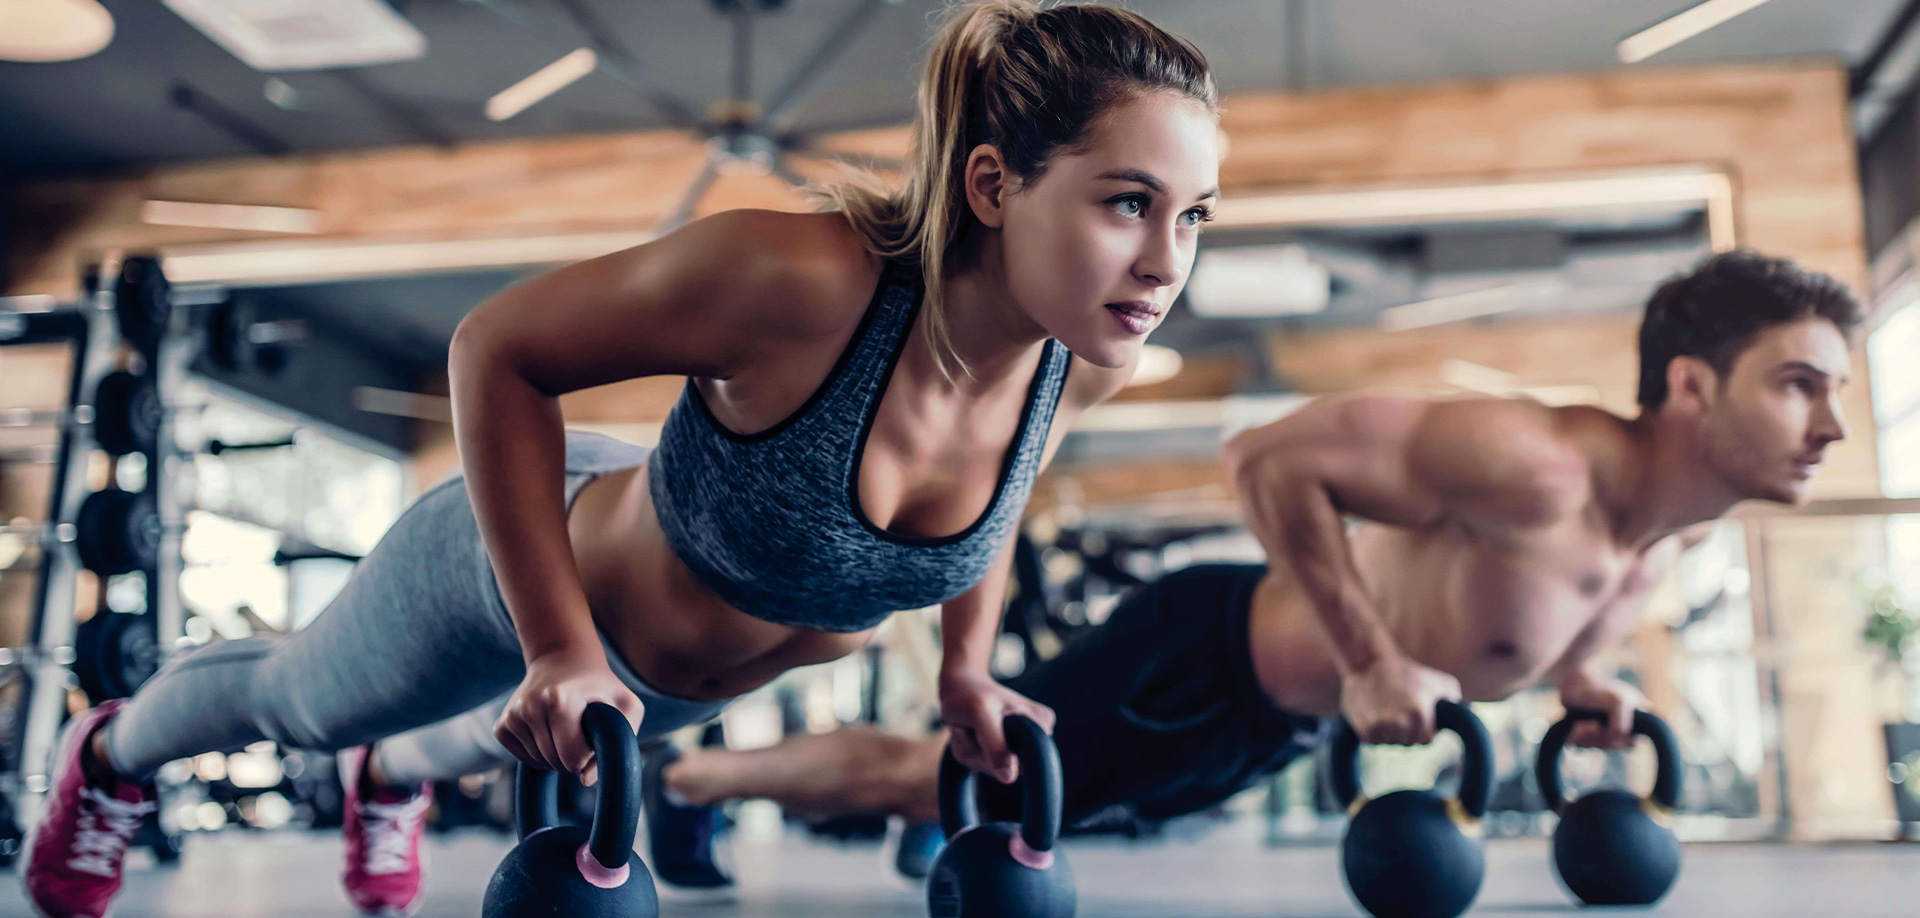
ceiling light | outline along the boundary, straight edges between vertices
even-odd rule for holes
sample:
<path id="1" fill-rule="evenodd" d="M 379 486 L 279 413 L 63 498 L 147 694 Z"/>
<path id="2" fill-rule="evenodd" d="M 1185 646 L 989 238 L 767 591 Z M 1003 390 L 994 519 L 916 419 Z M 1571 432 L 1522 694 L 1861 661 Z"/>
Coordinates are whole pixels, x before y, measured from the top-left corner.
<path id="1" fill-rule="evenodd" d="M 285 284 L 511 266 L 559 264 L 588 259 L 653 241 L 659 235 L 651 230 L 544 236 L 433 240 L 328 240 L 290 245 L 284 242 L 216 243 L 161 248 L 161 256 L 166 275 L 176 283 Z"/>
<path id="2" fill-rule="evenodd" d="M 105 48 L 114 36 L 114 22 L 110 13 L 96 0 L 15 0 L 0 4 L 0 60 L 35 63 L 67 61 L 87 57 Z"/>
<path id="3" fill-rule="evenodd" d="M 1516 308 L 1514 286 L 1506 285 L 1481 290 L 1430 299 L 1385 309 L 1379 314 L 1378 325 L 1382 331 L 1392 332 L 1403 331 L 1509 312 Z"/>
<path id="4" fill-rule="evenodd" d="M 1617 50 L 1620 60 L 1626 63 L 1637 63 L 1715 27 L 1763 4 L 1768 0 L 1706 0 L 1628 37 L 1619 43 Z"/>
<path id="5" fill-rule="evenodd" d="M 319 211 L 304 208 L 252 205 L 220 204 L 158 200 L 147 200 L 142 205 L 141 220 L 147 224 L 185 226 L 252 231 L 301 234 L 317 233 L 320 227 Z"/>
<path id="6" fill-rule="evenodd" d="M 426 36 L 382 0 L 164 0 L 165 5 L 248 65 L 263 71 L 298 70 L 360 66 L 418 58 L 426 52 Z"/>
<path id="7" fill-rule="evenodd" d="M 1459 388 L 1491 395 L 1504 396 L 1510 394 L 1519 388 L 1517 377 L 1512 373 L 1458 358 L 1447 358 L 1442 362 L 1439 373 L 1442 381 Z"/>
<path id="8" fill-rule="evenodd" d="M 1731 197 L 1731 179 L 1718 171 L 1690 169 L 1492 183 L 1371 187 L 1262 194 L 1235 195 L 1225 200 L 1214 228 L 1273 228 L 1301 225 L 1372 225 L 1447 219 L 1486 220 L 1583 210 L 1615 211 L 1640 207 L 1712 203 L 1717 197 Z"/>
<path id="9" fill-rule="evenodd" d="M 578 48 L 492 97 L 485 105 L 486 116 L 493 121 L 504 121 L 592 72 L 598 65 L 597 55 L 590 48 Z"/>

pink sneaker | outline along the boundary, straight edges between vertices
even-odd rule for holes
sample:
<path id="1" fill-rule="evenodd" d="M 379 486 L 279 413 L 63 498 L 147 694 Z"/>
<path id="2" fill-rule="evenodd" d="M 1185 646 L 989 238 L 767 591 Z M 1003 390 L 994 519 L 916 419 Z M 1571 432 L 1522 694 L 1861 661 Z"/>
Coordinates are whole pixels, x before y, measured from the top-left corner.
<path id="1" fill-rule="evenodd" d="M 100 780 L 88 773 L 91 755 L 85 752 L 94 733 L 117 713 L 124 702 L 113 699 L 71 720 L 57 748 L 50 792 L 27 842 L 27 863 L 23 873 L 26 890 L 37 911 L 47 918 L 104 918 L 122 882 L 122 870 L 127 847 L 147 816 L 156 811 L 157 792 L 153 785 L 112 779 Z"/>
<path id="2" fill-rule="evenodd" d="M 343 828 L 346 844 L 342 880 L 349 899 L 367 916 L 411 916 L 420 905 L 424 866 L 421 842 L 425 814 L 431 803 L 430 783 L 423 783 L 410 792 L 382 789 L 363 800 L 360 792 L 370 745 L 343 752 L 338 758 L 345 795 Z"/>

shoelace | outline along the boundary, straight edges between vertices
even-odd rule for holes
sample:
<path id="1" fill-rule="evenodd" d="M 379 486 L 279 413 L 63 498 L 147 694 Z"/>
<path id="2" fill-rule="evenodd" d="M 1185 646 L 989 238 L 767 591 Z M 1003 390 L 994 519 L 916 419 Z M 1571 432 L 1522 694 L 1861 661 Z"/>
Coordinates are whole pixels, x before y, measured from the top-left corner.
<path id="1" fill-rule="evenodd" d="M 117 877 L 119 864 L 144 818 L 155 811 L 157 804 L 152 801 L 129 802 L 118 799 L 101 790 L 89 787 L 82 791 L 84 804 L 77 820 L 74 855 L 69 862 L 69 868 L 105 878 Z"/>
<path id="2" fill-rule="evenodd" d="M 384 875 L 402 873 L 408 870 L 412 844 L 416 830 L 432 800 L 422 793 L 402 803 L 388 803 L 364 802 L 360 807 L 365 833 L 367 856 L 366 872 L 370 875 Z"/>

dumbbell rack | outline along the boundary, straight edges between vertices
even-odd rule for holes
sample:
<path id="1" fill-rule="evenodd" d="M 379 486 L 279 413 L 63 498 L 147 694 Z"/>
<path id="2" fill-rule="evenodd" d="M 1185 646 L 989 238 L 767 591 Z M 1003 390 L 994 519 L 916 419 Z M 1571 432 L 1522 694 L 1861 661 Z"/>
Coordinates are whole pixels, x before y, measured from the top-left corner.
<path id="1" fill-rule="evenodd" d="M 46 520 L 53 538 L 42 539 L 30 645 L 17 662 L 28 679 L 28 691 L 9 736 L 19 738 L 11 772 L 0 774 L 0 788 L 28 822 L 37 817 L 39 800 L 46 791 L 54 743 L 65 717 L 68 692 L 73 679 L 77 625 L 74 613 L 80 559 L 78 513 L 87 494 L 87 466 L 98 445 L 95 430 L 95 391 L 113 370 L 123 339 L 118 283 L 124 263 L 120 256 L 108 256 L 88 270 L 80 299 L 73 307 L 49 311 L 0 313 L 0 345 L 69 342 L 75 347 L 65 415 L 53 461 L 53 481 Z M 181 336 L 162 332 L 145 354 L 163 404 L 154 454 L 148 456 L 148 490 L 153 494 L 161 522 L 157 567 L 147 572 L 147 603 L 163 653 L 174 645 L 183 628 L 183 611 L 178 590 L 182 512 L 173 479 L 179 462 L 164 393 L 177 392 L 191 354 L 179 343 Z M 185 311 L 169 311 L 168 324 L 181 323 Z"/>

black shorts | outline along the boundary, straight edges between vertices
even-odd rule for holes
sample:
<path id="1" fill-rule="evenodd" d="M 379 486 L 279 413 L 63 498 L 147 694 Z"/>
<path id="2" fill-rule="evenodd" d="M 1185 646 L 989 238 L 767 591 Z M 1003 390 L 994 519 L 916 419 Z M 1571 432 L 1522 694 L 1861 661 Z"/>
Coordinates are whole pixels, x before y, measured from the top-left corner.
<path id="1" fill-rule="evenodd" d="M 1159 820 L 1209 808 L 1316 748 L 1324 731 L 1320 718 L 1291 714 L 1274 706 L 1256 682 L 1247 631 L 1253 593 L 1267 569 L 1251 564 L 1207 564 L 1180 569 L 1127 595 L 1105 622 L 1072 642 L 1061 654 L 1008 681 L 1008 686 L 1056 711 L 1055 736 L 1065 775 L 1065 820 L 1069 825 L 1120 806 L 1142 819 Z M 982 807 L 992 818 L 1017 819 L 1018 794 L 991 780 L 981 780 L 978 789 Z"/>

